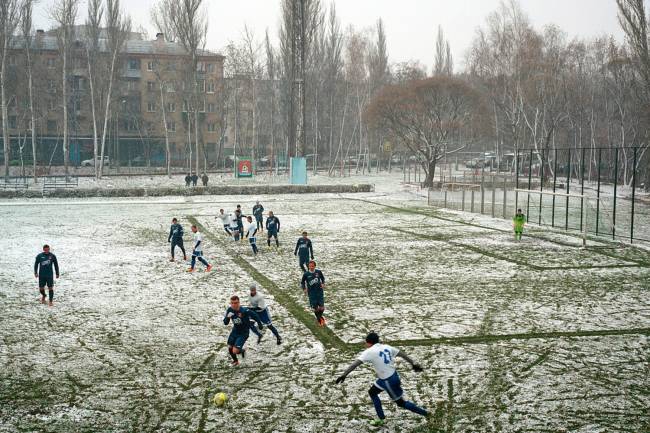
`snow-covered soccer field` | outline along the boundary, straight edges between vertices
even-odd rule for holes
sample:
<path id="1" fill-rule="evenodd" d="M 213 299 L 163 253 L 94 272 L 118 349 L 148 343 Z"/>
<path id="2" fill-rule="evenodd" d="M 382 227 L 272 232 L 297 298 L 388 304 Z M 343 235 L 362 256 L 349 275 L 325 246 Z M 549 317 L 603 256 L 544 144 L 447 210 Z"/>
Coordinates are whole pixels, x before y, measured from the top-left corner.
<path id="1" fill-rule="evenodd" d="M 260 236 L 261 254 L 254 258 L 247 242 L 235 243 L 226 237 L 214 217 L 221 206 L 230 212 L 239 202 L 248 213 L 256 197 L 198 197 L 194 199 L 137 200 L 29 201 L 0 206 L 2 226 L 0 273 L 0 432 L 220 432 L 234 430 L 257 432 L 365 432 L 374 413 L 367 392 L 374 376 L 368 367 L 355 370 L 341 387 L 333 381 L 354 359 L 368 330 L 373 330 L 423 364 L 425 371 L 419 375 L 399 364 L 406 398 L 432 410 L 441 399 L 434 423 L 398 409 L 383 396 L 389 432 L 650 432 L 650 251 L 594 241 L 587 250 L 580 249 L 580 237 L 531 226 L 520 244 L 513 242 L 508 222 L 468 214 L 436 212 L 421 201 L 403 201 L 377 194 L 348 195 L 289 195 L 258 198 L 281 219 L 280 250 L 269 250 Z M 230 367 L 225 344 L 229 329 L 220 322 L 231 294 L 245 295 L 252 280 L 260 284 L 285 343 L 278 347 L 269 333 L 259 346 L 251 336 L 247 357 L 239 368 Z M 292 248 L 303 229 L 309 231 L 318 264 L 327 278 L 326 300 L 328 329 L 317 329 L 298 284 L 301 276 Z M 186 230 L 186 247 L 190 247 L 189 227 L 193 221 L 203 226 L 206 257 L 216 266 L 212 273 L 185 273 L 186 263 L 168 263 L 167 233 L 172 216 L 178 217 Z M 35 256 L 44 242 L 51 244 L 62 268 L 53 309 L 40 305 L 32 268 Z M 211 397 L 222 390 L 231 398 L 224 408 L 212 406 Z"/>

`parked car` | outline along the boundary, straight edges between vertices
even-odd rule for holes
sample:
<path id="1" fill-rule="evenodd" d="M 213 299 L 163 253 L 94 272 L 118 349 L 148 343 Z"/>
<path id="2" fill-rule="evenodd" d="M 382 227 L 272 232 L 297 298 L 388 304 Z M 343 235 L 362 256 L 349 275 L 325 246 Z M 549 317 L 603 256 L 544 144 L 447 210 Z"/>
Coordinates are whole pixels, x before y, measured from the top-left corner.
<path id="1" fill-rule="evenodd" d="M 93 158 L 81 161 L 81 166 L 84 167 L 93 167 L 94 165 Z M 106 166 L 110 166 L 110 161 L 108 156 L 104 156 L 103 165 Z M 97 163 L 99 164 L 101 159 L 99 156 L 97 159 Z"/>

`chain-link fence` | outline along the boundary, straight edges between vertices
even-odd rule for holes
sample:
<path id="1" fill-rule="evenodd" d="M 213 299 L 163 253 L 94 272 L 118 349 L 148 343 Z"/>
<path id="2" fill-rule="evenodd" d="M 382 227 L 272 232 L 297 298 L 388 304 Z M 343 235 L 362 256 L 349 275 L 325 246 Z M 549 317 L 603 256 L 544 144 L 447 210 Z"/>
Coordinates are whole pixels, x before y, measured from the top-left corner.
<path id="1" fill-rule="evenodd" d="M 471 172 L 442 174 L 428 193 L 428 201 L 431 206 L 481 214 L 497 218 L 510 219 L 519 208 L 525 212 L 528 222 L 571 230 L 583 231 L 585 227 L 589 233 L 621 240 L 650 242 L 650 199 L 641 189 L 642 184 L 639 170 L 642 154 L 639 148 L 613 149 L 583 148 L 579 149 L 556 149 L 538 152 L 530 149 L 517 152 L 512 169 L 506 173 L 496 173 L 483 169 Z"/>

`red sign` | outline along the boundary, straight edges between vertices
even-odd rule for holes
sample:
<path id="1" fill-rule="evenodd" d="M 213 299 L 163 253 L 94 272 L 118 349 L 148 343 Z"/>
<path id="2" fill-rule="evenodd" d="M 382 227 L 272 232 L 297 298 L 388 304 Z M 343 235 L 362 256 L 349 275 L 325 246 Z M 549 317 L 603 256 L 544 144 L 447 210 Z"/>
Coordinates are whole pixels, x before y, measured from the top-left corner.
<path id="1" fill-rule="evenodd" d="M 237 164 L 237 177 L 253 177 L 253 165 L 251 159 L 239 159 L 238 157 Z"/>

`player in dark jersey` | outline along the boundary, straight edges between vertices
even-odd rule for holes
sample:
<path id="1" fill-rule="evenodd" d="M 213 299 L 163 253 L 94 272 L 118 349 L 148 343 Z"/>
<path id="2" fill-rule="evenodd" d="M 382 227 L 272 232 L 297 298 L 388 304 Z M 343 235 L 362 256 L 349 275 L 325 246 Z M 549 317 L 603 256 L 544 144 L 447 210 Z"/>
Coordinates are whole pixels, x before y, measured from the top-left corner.
<path id="1" fill-rule="evenodd" d="M 263 223 L 263 216 L 264 208 L 258 200 L 254 206 L 253 205 L 252 212 L 254 217 L 255 217 L 258 230 L 263 233 L 264 224 Z"/>
<path id="2" fill-rule="evenodd" d="M 173 218 L 169 233 L 168 240 L 171 244 L 171 257 L 170 261 L 173 262 L 175 259 L 175 247 L 179 246 L 183 254 L 183 260 L 187 260 L 186 254 L 183 243 L 183 235 L 184 233 L 183 228 L 178 222 L 177 218 Z"/>
<path id="3" fill-rule="evenodd" d="M 238 296 L 234 295 L 230 297 L 230 307 L 227 308 L 223 321 L 224 325 L 228 325 L 232 320 L 233 328 L 227 340 L 228 350 L 229 354 L 233 360 L 232 364 L 236 366 L 240 364 L 236 355 L 241 354 L 244 359 L 245 353 L 244 345 L 249 336 L 253 320 L 257 323 L 259 329 L 262 330 L 264 326 L 259 317 L 254 311 L 240 305 L 240 300 Z"/>
<path id="4" fill-rule="evenodd" d="M 241 209 L 241 205 L 238 204 L 234 214 L 236 219 L 238 232 L 239 232 L 239 239 L 235 239 L 240 241 L 242 240 L 244 236 L 244 232 L 243 219 L 245 216 L 243 213 Z"/>
<path id="5" fill-rule="evenodd" d="M 306 272 L 307 270 L 306 266 L 311 258 L 313 261 L 314 257 L 311 239 L 308 239 L 308 233 L 305 231 L 302 232 L 302 237 L 297 240 L 296 246 L 294 251 L 294 255 L 299 257 L 299 265 L 302 271 Z"/>
<path id="6" fill-rule="evenodd" d="M 47 284 L 48 290 L 49 302 L 49 306 L 53 306 L 54 286 L 54 276 L 53 267 L 57 280 L 60 275 L 58 263 L 56 256 L 50 252 L 50 248 L 47 244 L 43 246 L 43 252 L 38 254 L 35 259 L 34 268 L 34 274 L 35 278 L 38 278 L 38 285 L 41 296 L 40 302 L 44 304 L 45 302 L 45 287 Z"/>
<path id="7" fill-rule="evenodd" d="M 271 237 L 275 237 L 276 247 L 279 247 L 278 234 L 280 231 L 280 220 L 274 215 L 272 211 L 269 211 L 268 216 L 266 221 L 267 237 L 267 244 L 270 248 L 271 244 Z"/>
<path id="8" fill-rule="evenodd" d="M 310 306 L 313 310 L 317 320 L 318 324 L 322 327 L 326 325 L 326 321 L 323 315 L 325 309 L 324 302 L 324 298 L 325 278 L 322 272 L 318 268 L 317 270 L 315 261 L 311 260 L 308 264 L 308 270 L 303 275 L 301 282 L 301 287 L 306 295 L 308 295 Z"/>

